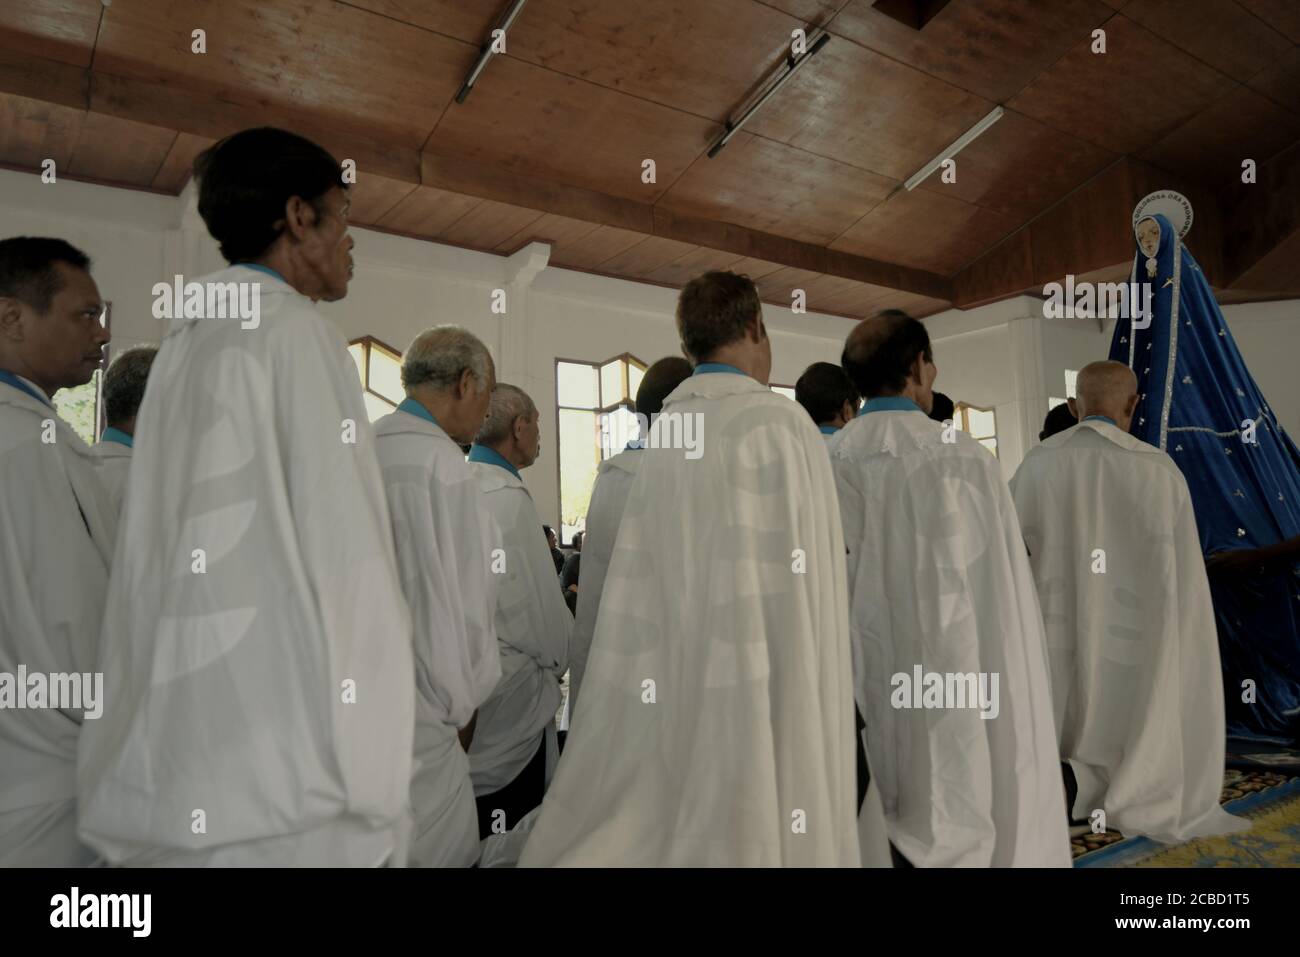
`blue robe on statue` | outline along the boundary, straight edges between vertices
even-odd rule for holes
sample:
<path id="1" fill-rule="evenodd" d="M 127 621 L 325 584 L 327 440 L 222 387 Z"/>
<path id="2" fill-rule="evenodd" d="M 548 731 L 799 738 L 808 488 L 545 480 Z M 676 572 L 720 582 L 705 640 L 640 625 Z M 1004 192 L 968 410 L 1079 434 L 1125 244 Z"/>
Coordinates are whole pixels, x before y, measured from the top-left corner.
<path id="1" fill-rule="evenodd" d="M 1167 452 L 1180 467 L 1188 483 L 1205 556 L 1227 550 L 1268 546 L 1300 534 L 1300 453 L 1280 424 L 1246 367 L 1202 271 L 1164 214 L 1155 215 L 1161 231 L 1155 277 L 1149 279 L 1145 255 L 1139 249 L 1134 261 L 1133 280 L 1152 284 L 1151 324 L 1120 317 L 1113 335 L 1109 358 L 1129 364 L 1137 376 L 1140 399 L 1132 421 L 1131 434 Z M 1300 573 L 1289 567 L 1274 575 L 1211 583 L 1224 676 L 1228 734 L 1287 743 L 1300 739 Z M 1255 702 L 1243 701 L 1247 678 L 1254 683 Z"/>

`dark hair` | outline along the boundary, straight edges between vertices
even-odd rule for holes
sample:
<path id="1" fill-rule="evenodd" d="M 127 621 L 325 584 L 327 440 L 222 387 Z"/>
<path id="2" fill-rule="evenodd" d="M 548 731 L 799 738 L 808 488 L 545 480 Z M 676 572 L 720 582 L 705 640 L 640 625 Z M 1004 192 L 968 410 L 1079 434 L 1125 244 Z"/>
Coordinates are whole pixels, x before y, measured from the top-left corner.
<path id="1" fill-rule="evenodd" d="M 749 323 L 761 315 L 761 302 L 755 285 L 748 277 L 729 272 L 709 271 L 693 279 L 680 292 L 676 312 L 677 329 L 685 352 L 697 364 L 706 360 L 719 348 L 742 338 Z"/>
<path id="2" fill-rule="evenodd" d="M 889 309 L 880 313 L 876 318 L 890 320 L 888 330 L 865 346 L 846 344 L 841 359 L 842 367 L 862 396 L 869 398 L 900 393 L 905 388 L 912 366 L 919 355 L 932 362 L 931 346 L 927 331 L 922 323 L 901 310 Z"/>
<path id="3" fill-rule="evenodd" d="M 111 426 L 126 423 L 136 415 L 143 398 L 149 372 L 158 350 L 153 346 L 139 346 L 124 351 L 113 361 L 104 377 L 103 390 L 107 422 Z"/>
<path id="4" fill-rule="evenodd" d="M 585 537 L 585 531 L 576 531 L 572 537 L 571 542 L 575 549 L 579 548 L 581 543 Z"/>
<path id="5" fill-rule="evenodd" d="M 816 425 L 821 425 L 835 418 L 840 412 L 845 402 L 849 402 L 856 408 L 860 398 L 857 390 L 842 368 L 829 362 L 817 362 L 810 365 L 799 378 L 795 386 L 796 401 L 807 410 Z"/>
<path id="6" fill-rule="evenodd" d="M 1077 420 L 1069 408 L 1068 403 L 1061 403 L 1051 409 L 1045 418 L 1042 431 L 1039 436 L 1040 441 L 1071 428 L 1077 424 Z"/>
<path id="7" fill-rule="evenodd" d="M 211 235 L 219 242 L 222 255 L 231 263 L 253 260 L 263 254 L 282 233 L 286 204 L 294 195 L 311 204 L 318 217 L 325 213 L 324 197 L 332 187 L 348 188 L 341 178 L 340 164 L 328 151 L 301 136 L 269 126 L 241 131 L 223 139 L 199 155 L 193 167 L 199 183 L 198 209 Z"/>
<path id="8" fill-rule="evenodd" d="M 952 399 L 944 393 L 938 392 L 933 392 L 933 402 L 930 414 L 930 418 L 941 423 L 955 418 L 955 405 Z"/>
<path id="9" fill-rule="evenodd" d="M 55 267 L 56 263 L 61 262 L 80 270 L 89 271 L 90 259 L 85 254 L 62 239 L 21 236 L 0 240 L 0 296 L 17 299 L 43 315 L 49 311 L 54 297 L 62 287 L 62 281 Z"/>
<path id="10" fill-rule="evenodd" d="M 554 531 L 550 525 L 544 524 L 542 526 L 545 535 L 549 537 L 549 536 L 554 535 Z"/>
<path id="11" fill-rule="evenodd" d="M 659 359 L 648 367 L 635 397 L 635 412 L 648 418 L 660 414 L 665 399 L 684 381 L 691 376 L 693 370 L 689 361 L 679 356 L 670 356 Z"/>

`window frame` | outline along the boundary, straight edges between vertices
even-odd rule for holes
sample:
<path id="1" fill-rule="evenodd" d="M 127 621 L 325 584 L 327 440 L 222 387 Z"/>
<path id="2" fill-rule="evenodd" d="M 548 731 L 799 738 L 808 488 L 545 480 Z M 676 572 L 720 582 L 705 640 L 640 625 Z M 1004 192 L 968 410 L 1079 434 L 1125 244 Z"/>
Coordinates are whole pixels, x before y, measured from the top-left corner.
<path id="1" fill-rule="evenodd" d="M 403 353 L 377 337 L 369 335 L 364 335 L 348 341 L 349 353 L 353 345 L 361 345 L 363 349 L 362 378 L 361 384 L 363 395 L 369 395 L 388 406 L 392 407 L 390 411 L 395 411 L 400 403 L 394 404 L 392 400 L 370 388 L 371 365 L 370 352 L 376 346 L 388 354 L 400 366 L 403 360 Z"/>
<path id="2" fill-rule="evenodd" d="M 562 410 L 590 412 L 596 416 L 597 435 L 593 437 L 597 450 L 597 465 L 623 450 L 611 450 L 607 457 L 599 439 L 599 429 L 600 417 L 611 413 L 624 406 L 635 412 L 635 398 L 630 389 L 630 366 L 634 364 L 645 374 L 650 365 L 628 351 L 599 360 L 591 360 L 556 356 L 553 361 L 553 390 L 555 410 L 554 427 L 556 444 L 557 541 L 561 547 L 571 547 L 572 534 L 566 542 L 564 538 L 563 503 L 564 486 L 563 481 L 560 419 Z M 597 406 L 589 407 L 561 404 L 559 393 L 559 368 L 562 363 L 589 367 L 595 371 Z M 602 391 L 601 368 L 611 362 L 623 360 L 622 375 L 622 390 L 628 399 L 607 406 L 599 404 L 603 398 Z"/>

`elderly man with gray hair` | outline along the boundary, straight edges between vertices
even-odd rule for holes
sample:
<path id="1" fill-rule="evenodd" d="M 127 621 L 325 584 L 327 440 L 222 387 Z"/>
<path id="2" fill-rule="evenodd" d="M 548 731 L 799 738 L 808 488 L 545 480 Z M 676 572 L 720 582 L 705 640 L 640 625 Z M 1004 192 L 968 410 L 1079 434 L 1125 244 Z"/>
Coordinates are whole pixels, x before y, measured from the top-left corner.
<path id="1" fill-rule="evenodd" d="M 407 397 L 396 410 L 375 423 L 376 450 L 387 495 L 403 592 L 412 613 L 416 672 L 416 718 L 411 806 L 415 820 L 409 859 L 416 866 L 472 866 L 478 858 L 477 818 L 466 750 L 474 735 L 477 710 L 502 676 L 493 619 L 497 586 L 490 562 L 500 546 L 500 532 L 487 512 L 474 474 L 464 460 L 459 446 L 470 442 L 484 419 L 495 383 L 494 365 L 486 347 L 476 336 L 456 325 L 441 325 L 421 333 L 408 348 L 400 371 Z"/>
<path id="2" fill-rule="evenodd" d="M 93 449 L 97 473 L 111 501 L 115 513 L 120 513 L 128 477 L 134 441 L 136 417 L 144 395 L 149 373 L 158 351 L 157 346 L 145 345 L 125 350 L 110 366 L 104 378 L 103 389 L 107 426 Z"/>
<path id="3" fill-rule="evenodd" d="M 541 530 L 541 520 L 519 473 L 539 457 L 539 412 L 530 397 L 516 386 L 499 383 L 468 459 L 475 471 L 489 510 L 504 536 L 503 562 L 492 569 L 501 573 L 495 620 L 503 676 L 489 700 L 481 706 L 475 736 L 468 755 L 478 810 L 480 838 L 507 831 L 541 802 L 559 756 L 554 718 L 561 701 L 560 679 L 567 668 L 573 619 L 556 584 L 554 565 Z"/>

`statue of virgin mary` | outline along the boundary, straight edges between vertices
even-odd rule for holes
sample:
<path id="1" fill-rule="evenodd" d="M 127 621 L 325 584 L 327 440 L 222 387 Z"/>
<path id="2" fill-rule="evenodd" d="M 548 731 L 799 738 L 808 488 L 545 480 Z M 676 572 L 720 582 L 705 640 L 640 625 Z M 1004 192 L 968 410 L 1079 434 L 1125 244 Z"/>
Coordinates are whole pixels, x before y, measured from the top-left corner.
<path id="1" fill-rule="evenodd" d="M 1300 535 L 1300 454 L 1249 373 L 1205 277 L 1182 240 L 1192 223 L 1192 208 L 1183 196 L 1164 190 L 1143 198 L 1132 215 L 1136 250 L 1131 280 L 1152 285 L 1151 315 L 1117 320 L 1109 358 L 1127 363 L 1137 375 L 1140 400 L 1132 422 L 1133 435 L 1167 452 L 1179 466 L 1189 486 L 1204 555 L 1209 558 L 1231 550 L 1263 548 Z M 1224 674 L 1226 714 L 1229 734 L 1284 743 L 1300 740 L 1300 570 L 1289 564 L 1236 579 L 1213 578 L 1211 585 Z"/>

